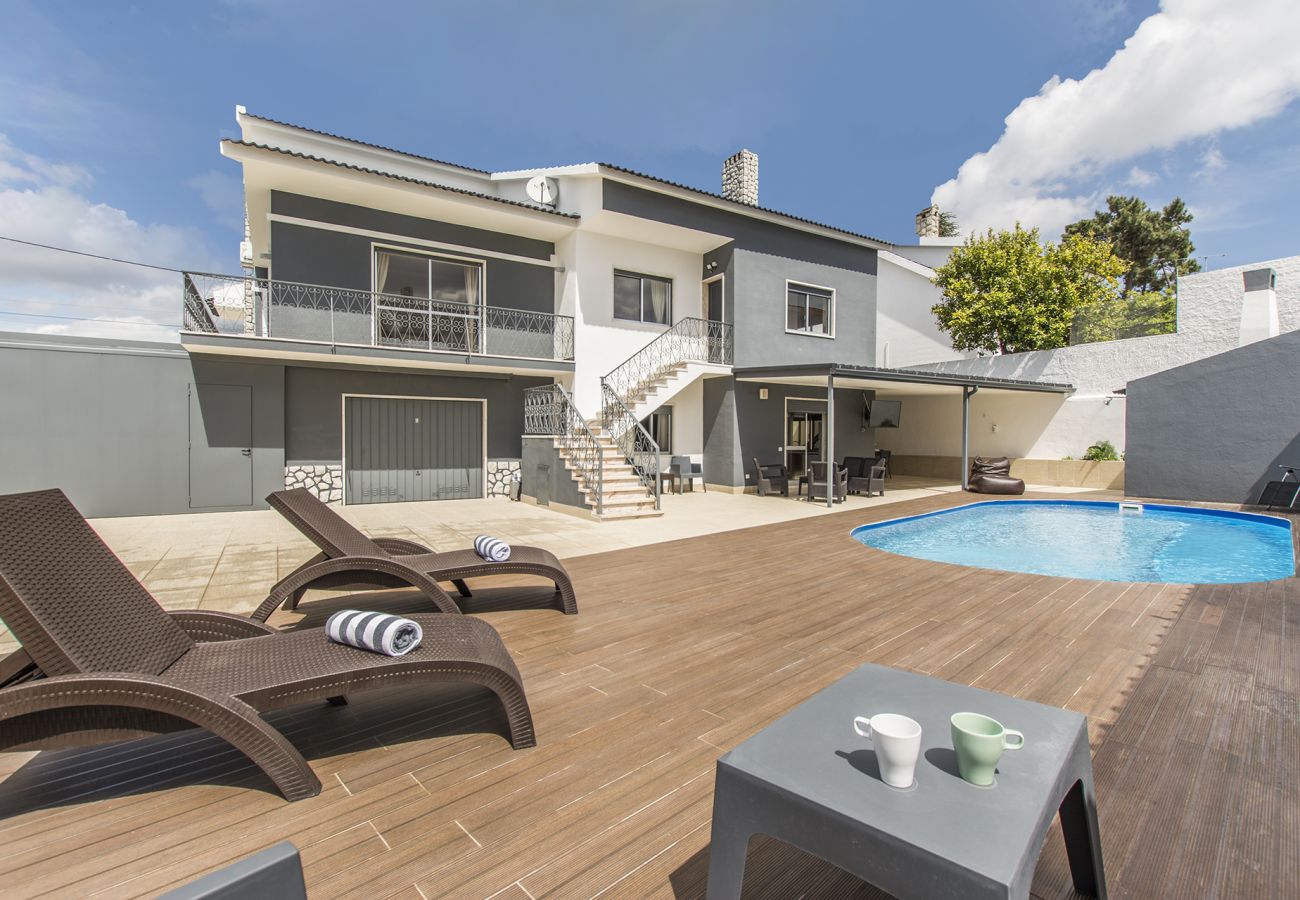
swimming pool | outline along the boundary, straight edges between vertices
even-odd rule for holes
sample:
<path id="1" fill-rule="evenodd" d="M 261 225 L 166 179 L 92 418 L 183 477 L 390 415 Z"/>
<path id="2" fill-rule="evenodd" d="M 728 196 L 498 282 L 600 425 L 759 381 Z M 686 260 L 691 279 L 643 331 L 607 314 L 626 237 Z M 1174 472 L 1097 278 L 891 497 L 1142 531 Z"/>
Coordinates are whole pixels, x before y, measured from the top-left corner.
<path id="1" fill-rule="evenodd" d="M 1296 574 L 1290 521 L 1279 517 L 1157 504 L 1126 504 L 1096 501 L 1019 500 L 979 502 L 933 513 L 860 526 L 851 533 L 860 543 L 896 554 L 981 568 L 1095 580 L 1197 584 L 1253 582 L 1285 578 Z"/>

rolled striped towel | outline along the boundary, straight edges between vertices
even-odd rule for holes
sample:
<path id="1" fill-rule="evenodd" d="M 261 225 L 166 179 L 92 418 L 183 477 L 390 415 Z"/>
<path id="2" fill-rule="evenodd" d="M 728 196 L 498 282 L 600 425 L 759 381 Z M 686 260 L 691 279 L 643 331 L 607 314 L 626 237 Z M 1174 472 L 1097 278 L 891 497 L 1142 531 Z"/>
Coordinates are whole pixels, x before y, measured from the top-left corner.
<path id="1" fill-rule="evenodd" d="M 402 656 L 418 646 L 422 638 L 422 630 L 419 624 L 409 619 L 389 614 L 352 610 L 343 610 L 330 616 L 325 627 L 328 638 L 333 641 L 361 649 L 393 656 Z"/>
<path id="2" fill-rule="evenodd" d="M 474 539 L 473 546 L 476 553 L 487 561 L 503 562 L 509 559 L 511 552 L 509 544 L 502 540 L 486 535 L 479 535 Z"/>

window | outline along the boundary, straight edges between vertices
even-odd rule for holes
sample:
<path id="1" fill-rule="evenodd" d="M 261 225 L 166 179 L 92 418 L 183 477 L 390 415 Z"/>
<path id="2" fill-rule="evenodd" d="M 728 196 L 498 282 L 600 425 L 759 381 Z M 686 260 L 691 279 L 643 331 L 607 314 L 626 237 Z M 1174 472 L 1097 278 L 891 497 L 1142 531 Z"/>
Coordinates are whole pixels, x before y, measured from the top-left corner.
<path id="1" fill-rule="evenodd" d="M 672 319 L 671 305 L 672 297 L 672 280 L 616 270 L 614 274 L 614 318 L 658 324 L 670 324 Z"/>
<path id="2" fill-rule="evenodd" d="M 819 335 L 829 337 L 833 337 L 833 318 L 834 290 L 787 282 L 787 319 L 786 330 L 790 332 Z"/>
<path id="3" fill-rule="evenodd" d="M 672 453 L 672 406 L 666 405 L 660 407 L 640 423 L 658 445 L 661 452 L 666 453 Z"/>
<path id="4" fill-rule="evenodd" d="M 480 349 L 479 308 L 482 298 L 482 263 L 465 262 L 428 255 L 376 248 L 373 273 L 376 295 L 374 302 L 376 344 L 472 352 Z"/>

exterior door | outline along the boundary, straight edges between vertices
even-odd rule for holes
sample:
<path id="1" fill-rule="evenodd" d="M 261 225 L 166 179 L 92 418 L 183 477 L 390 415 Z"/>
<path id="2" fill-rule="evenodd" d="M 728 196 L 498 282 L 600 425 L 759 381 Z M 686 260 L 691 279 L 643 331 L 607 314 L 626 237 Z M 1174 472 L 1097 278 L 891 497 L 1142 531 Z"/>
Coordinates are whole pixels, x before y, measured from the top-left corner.
<path id="1" fill-rule="evenodd" d="M 484 473 L 483 404 L 478 401 L 358 396 L 345 398 L 345 503 L 356 504 L 473 498 L 482 498 Z"/>
<path id="2" fill-rule="evenodd" d="M 246 385 L 190 384 L 189 389 L 189 507 L 195 509 L 251 506 L 253 493 L 252 426 L 252 388 Z"/>
<path id="3" fill-rule="evenodd" d="M 725 364 L 725 337 L 722 325 L 724 313 L 724 276 L 704 282 L 702 286 L 703 316 L 709 322 L 707 359 L 710 363 Z"/>

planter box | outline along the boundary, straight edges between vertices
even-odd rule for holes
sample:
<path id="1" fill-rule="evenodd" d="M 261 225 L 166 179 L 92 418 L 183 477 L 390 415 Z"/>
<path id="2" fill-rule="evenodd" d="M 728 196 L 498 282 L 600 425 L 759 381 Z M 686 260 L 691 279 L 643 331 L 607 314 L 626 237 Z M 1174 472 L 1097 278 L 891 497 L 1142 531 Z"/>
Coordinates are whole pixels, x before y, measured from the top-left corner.
<path id="1" fill-rule="evenodd" d="M 1012 460 L 1011 476 L 1023 479 L 1027 484 L 1080 487 L 1123 491 L 1125 461 L 1050 460 L 1017 458 Z M 891 471 L 895 474 L 960 481 L 962 474 L 961 457 L 906 455 L 896 455 L 891 458 Z"/>

